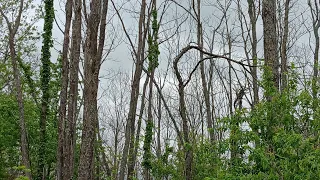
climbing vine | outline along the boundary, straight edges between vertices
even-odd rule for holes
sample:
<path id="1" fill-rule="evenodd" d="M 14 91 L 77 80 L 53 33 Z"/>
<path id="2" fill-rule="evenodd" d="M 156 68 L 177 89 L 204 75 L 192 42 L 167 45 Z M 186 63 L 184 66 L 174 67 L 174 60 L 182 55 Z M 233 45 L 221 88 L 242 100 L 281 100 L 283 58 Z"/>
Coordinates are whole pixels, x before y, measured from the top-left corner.
<path id="1" fill-rule="evenodd" d="M 157 11 L 154 9 L 151 14 L 152 14 L 152 33 L 153 34 L 149 33 L 148 38 L 149 53 L 148 54 L 149 65 L 148 70 L 151 71 L 158 67 L 159 63 L 158 61 L 158 57 L 160 53 L 158 45 L 158 33 L 159 25 L 157 21 Z"/>
<path id="2" fill-rule="evenodd" d="M 53 24 L 54 18 L 54 7 L 53 0 L 44 0 L 45 7 L 44 26 L 44 33 L 42 34 L 43 40 L 43 44 L 41 52 L 42 52 L 41 59 L 42 65 L 40 73 L 41 87 L 42 96 L 41 100 L 41 104 L 40 127 L 40 135 L 41 139 L 40 140 L 39 153 L 37 179 L 42 179 L 46 161 L 46 124 L 48 112 L 48 106 L 50 97 L 50 93 L 49 84 L 51 76 L 50 68 L 51 64 L 50 58 L 51 58 L 50 48 L 53 46 L 52 33 Z"/>
<path id="3" fill-rule="evenodd" d="M 149 33 L 148 38 L 148 46 L 149 48 L 148 53 L 148 57 L 149 63 L 148 70 L 151 74 L 151 78 L 153 78 L 154 72 L 157 67 L 159 66 L 158 57 L 160 53 L 158 45 L 158 33 L 159 25 L 157 21 L 157 13 L 156 8 L 155 6 L 151 13 L 152 15 L 152 33 Z M 153 168 L 152 167 L 151 162 L 152 154 L 150 149 L 151 149 L 153 123 L 152 119 L 148 119 L 146 127 L 146 131 L 144 143 L 144 148 L 143 146 L 144 152 L 142 166 L 148 171 Z M 152 79 L 150 82 L 150 93 L 152 93 Z M 149 106 L 151 106 L 151 103 L 149 103 Z"/>

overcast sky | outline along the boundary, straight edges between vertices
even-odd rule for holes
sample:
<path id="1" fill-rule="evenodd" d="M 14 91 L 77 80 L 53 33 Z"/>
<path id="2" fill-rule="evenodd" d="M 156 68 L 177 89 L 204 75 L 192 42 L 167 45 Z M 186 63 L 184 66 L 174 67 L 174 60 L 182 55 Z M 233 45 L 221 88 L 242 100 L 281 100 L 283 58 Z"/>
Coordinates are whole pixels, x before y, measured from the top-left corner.
<path id="1" fill-rule="evenodd" d="M 177 54 L 180 50 L 191 42 L 197 42 L 196 29 L 196 25 L 194 21 L 184 9 L 171 2 L 167 4 L 164 12 L 164 0 L 158 0 L 159 16 L 164 13 L 161 23 L 159 38 L 161 41 L 175 34 L 172 38 L 160 45 L 160 65 L 159 70 L 165 70 L 168 65 Z M 116 71 L 120 70 L 131 74 L 133 65 L 131 49 L 118 18 L 111 3 L 109 3 L 109 9 L 107 17 L 108 21 L 106 35 L 106 42 L 105 49 L 107 52 L 113 39 L 114 45 L 112 51 L 101 67 L 100 74 L 101 86 L 106 86 L 107 81 L 105 79 L 111 78 L 110 71 Z M 295 0 L 289 15 L 290 26 L 289 31 L 292 36 L 296 33 L 301 35 L 289 51 L 289 60 L 294 61 L 300 60 L 297 56 L 298 50 L 303 46 L 309 46 L 308 40 L 310 36 L 305 29 L 311 27 L 310 20 L 310 13 L 307 4 L 307 0 Z M 221 2 L 222 7 L 225 6 L 224 1 L 216 1 L 202 0 L 201 14 L 204 32 L 205 49 L 209 49 L 210 43 L 214 30 L 218 25 L 222 16 L 221 7 L 219 7 L 217 2 Z M 138 31 L 138 19 L 140 8 L 140 0 L 114 0 L 115 3 L 124 21 L 127 30 L 136 46 Z M 241 36 L 240 22 L 238 18 L 238 10 L 236 1 L 233 1 L 227 13 L 229 30 L 234 43 L 232 50 L 232 57 L 236 60 L 242 60 L 245 58 Z M 54 47 L 52 50 L 52 56 L 51 60 L 55 62 L 58 56 L 58 51 L 62 51 L 63 33 L 58 26 L 64 31 L 65 12 L 64 14 L 65 0 L 54 0 L 56 21 L 54 24 L 53 34 L 54 42 Z M 227 47 L 221 44 L 226 41 L 225 34 L 227 24 L 223 23 L 215 36 L 215 40 L 213 48 L 213 53 L 218 54 L 222 54 L 228 51 Z M 257 22 L 257 34 L 259 39 L 258 50 L 258 57 L 263 58 L 263 42 L 262 38 L 263 32 L 262 20 L 260 16 Z M 192 68 L 197 61 L 196 59 L 189 63 L 185 66 L 183 62 L 188 60 L 189 56 L 182 59 L 181 67 Z M 190 8 L 190 0 L 175 0 L 186 9 Z M 244 13 L 247 14 L 247 1 L 241 0 L 241 7 Z M 43 21 L 39 21 L 37 25 L 42 31 Z M 173 82 L 174 77 L 169 75 L 169 81 Z M 226 64 L 227 62 L 219 59 L 219 63 Z M 178 24 L 182 24 L 177 32 Z M 39 42 L 39 50 L 40 52 L 41 42 Z M 42 1 L 36 0 L 37 4 Z M 82 35 L 86 34 L 83 30 Z"/>

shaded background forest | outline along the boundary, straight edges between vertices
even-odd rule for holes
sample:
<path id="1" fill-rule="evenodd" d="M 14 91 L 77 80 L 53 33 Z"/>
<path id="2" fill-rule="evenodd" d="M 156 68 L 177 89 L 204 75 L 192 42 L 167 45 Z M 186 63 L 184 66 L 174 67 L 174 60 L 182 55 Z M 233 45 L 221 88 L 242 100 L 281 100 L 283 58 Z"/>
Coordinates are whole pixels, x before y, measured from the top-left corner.
<path id="1" fill-rule="evenodd" d="M 0 179 L 54 179 L 63 180 L 78 179 L 82 180 L 101 179 L 259 179 L 320 179 L 320 155 L 319 58 L 320 0 L 119 0 L 4 0 L 0 1 Z"/>

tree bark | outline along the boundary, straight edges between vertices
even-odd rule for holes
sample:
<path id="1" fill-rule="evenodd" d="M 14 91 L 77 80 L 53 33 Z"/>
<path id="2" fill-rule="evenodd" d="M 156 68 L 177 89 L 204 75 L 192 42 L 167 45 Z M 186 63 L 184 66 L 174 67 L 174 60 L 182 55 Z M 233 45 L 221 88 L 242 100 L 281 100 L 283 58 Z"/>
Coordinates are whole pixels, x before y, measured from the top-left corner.
<path id="1" fill-rule="evenodd" d="M 279 67 L 279 63 L 277 55 L 277 35 L 276 26 L 277 22 L 276 17 L 276 0 L 263 0 L 262 11 L 263 26 L 264 40 L 264 54 L 265 64 L 272 72 L 272 79 L 274 86 L 278 91 L 279 89 L 279 73 L 278 69 Z"/>
<path id="2" fill-rule="evenodd" d="M 146 124 L 146 128 L 144 144 L 144 158 L 143 162 L 144 166 L 144 179 L 146 180 L 150 180 L 151 178 L 150 174 L 151 166 L 151 152 L 152 134 L 153 134 L 152 130 L 154 126 L 153 125 L 152 106 L 153 90 L 153 81 L 152 81 L 154 78 L 154 68 L 150 73 L 150 79 L 151 79 L 149 83 L 149 95 L 148 100 L 149 98 L 148 105 L 148 112 Z"/>
<path id="3" fill-rule="evenodd" d="M 86 34 L 86 38 L 84 66 L 84 94 L 83 92 L 84 100 L 83 127 L 82 134 L 82 140 L 80 152 L 80 156 L 78 172 L 78 180 L 94 180 L 94 143 L 96 139 L 97 127 L 98 120 L 97 97 L 98 87 L 99 81 L 98 77 L 100 69 L 105 37 L 106 19 L 108 3 L 108 0 L 103 0 L 102 2 L 99 0 L 92 0 L 90 4 L 90 14 L 88 20 Z M 100 35 L 98 32 L 99 29 Z"/>
<path id="4" fill-rule="evenodd" d="M 139 28 L 138 35 L 139 33 L 138 42 L 138 50 L 137 50 L 135 55 L 136 59 L 135 70 L 133 80 L 131 87 L 131 92 L 129 109 L 127 122 L 125 132 L 125 142 L 121 161 L 120 166 L 119 180 L 124 180 L 125 178 L 125 172 L 127 165 L 128 157 L 128 153 L 130 157 L 133 152 L 134 154 L 134 142 L 135 124 L 135 120 L 137 105 L 139 94 L 139 88 L 142 71 L 142 69 L 144 58 L 145 35 L 146 31 L 145 33 L 143 26 L 144 26 L 145 16 L 146 2 L 147 1 L 143 0 L 141 4 L 141 7 L 139 21 Z M 130 164 L 135 163 L 136 162 L 129 162 L 128 167 L 133 165 Z M 130 153 L 129 151 L 130 148 Z"/>
<path id="5" fill-rule="evenodd" d="M 14 34 L 10 34 L 9 37 L 10 54 L 11 58 L 14 75 L 14 80 L 16 92 L 16 97 L 18 102 L 19 112 L 19 116 L 20 136 L 20 145 L 22 157 L 22 165 L 23 165 L 28 169 L 30 169 L 30 163 L 29 152 L 27 136 L 27 131 L 25 121 L 24 104 L 23 99 L 22 84 L 21 86 L 20 74 L 17 65 L 15 48 L 14 41 Z M 31 174 L 32 173 L 27 172 L 26 175 L 29 179 L 32 179 Z"/>
<path id="6" fill-rule="evenodd" d="M 290 0 L 286 0 L 285 3 L 285 14 L 283 22 L 284 26 L 283 35 L 281 45 L 281 91 L 283 91 L 287 86 L 287 78 L 288 74 L 287 63 L 288 65 L 287 58 L 287 48 L 289 28 L 288 27 L 289 23 L 288 20 L 289 12 L 289 8 Z"/>
<path id="7" fill-rule="evenodd" d="M 64 34 L 64 38 L 62 54 L 62 64 L 61 81 L 60 102 L 59 109 L 58 130 L 58 138 L 57 159 L 57 180 L 61 180 L 63 177 L 64 163 L 63 159 L 64 159 L 64 143 L 65 135 L 64 137 L 65 129 L 66 112 L 67 102 L 67 93 L 69 78 L 68 79 L 69 69 L 69 65 L 68 54 L 70 37 L 69 32 L 70 34 L 70 30 L 72 15 L 72 0 L 67 0 L 65 8 L 66 14 L 66 18 Z"/>
<path id="8" fill-rule="evenodd" d="M 21 83 L 20 74 L 17 63 L 17 55 L 15 47 L 15 37 L 20 25 L 24 2 L 24 0 L 20 0 L 19 9 L 18 14 L 14 22 L 10 23 L 8 18 L 0 8 L 0 12 L 1 14 L 4 18 L 7 24 L 9 32 L 8 36 L 9 38 L 9 44 L 10 54 L 14 77 L 15 93 L 18 103 L 19 115 L 20 139 L 20 147 L 22 158 L 22 165 L 23 165 L 28 169 L 30 169 L 31 165 L 29 155 L 28 137 L 27 132 L 25 120 L 24 105 L 22 87 Z M 30 172 L 25 172 L 25 175 L 31 180 L 32 180 L 32 176 Z"/>
<path id="9" fill-rule="evenodd" d="M 211 142 L 214 142 L 215 138 L 214 133 L 212 116 L 211 109 L 209 92 L 208 90 L 206 77 L 205 72 L 204 62 L 203 61 L 200 65 L 201 78 L 202 84 L 202 89 L 204 97 L 206 110 L 207 124 L 208 131 Z M 197 31 L 198 45 L 200 49 L 203 49 L 203 33 L 201 19 L 200 13 L 201 15 L 200 8 L 201 10 L 200 5 L 201 1 L 199 0 L 197 0 Z M 200 50 L 200 60 L 204 58 L 203 54 Z"/>
<path id="10" fill-rule="evenodd" d="M 54 5 L 52 0 L 45 0 L 45 12 L 44 25 L 43 42 L 41 58 L 42 65 L 40 74 L 41 86 L 42 95 L 41 100 L 40 124 L 40 146 L 38 152 L 38 156 L 39 156 L 38 160 L 37 179 L 42 179 L 43 180 L 47 179 L 46 174 L 46 168 L 45 168 L 47 156 L 46 153 L 46 146 L 47 142 L 46 135 L 46 129 L 48 117 L 49 104 L 50 98 L 50 92 L 49 85 L 51 77 L 51 60 L 50 62 L 51 54 L 50 49 L 53 45 L 52 38 L 52 32 L 54 16 Z"/>
<path id="11" fill-rule="evenodd" d="M 141 127 L 143 112 L 144 114 L 145 102 L 145 98 L 146 90 L 149 80 L 149 76 L 148 76 L 145 81 L 144 86 L 143 84 L 143 89 L 141 99 L 141 103 L 139 115 L 138 124 L 135 139 L 134 152 L 129 158 L 133 160 L 128 160 L 133 162 L 135 162 L 128 165 L 128 175 L 129 177 L 133 177 L 134 175 L 134 170 L 136 162 L 137 154 L 139 147 L 139 143 Z"/>
<path id="12" fill-rule="evenodd" d="M 185 164 L 184 171 L 185 179 L 188 180 L 193 180 L 192 176 L 193 174 L 192 169 L 193 157 L 192 150 L 192 146 L 190 143 L 189 136 L 189 132 L 187 114 L 187 110 L 185 100 L 185 95 L 184 88 L 185 90 L 185 85 L 182 78 L 178 68 L 178 63 L 180 59 L 179 55 L 174 61 L 173 64 L 175 75 L 177 79 L 179 84 L 178 84 L 179 104 L 179 113 L 182 120 L 182 124 L 184 145 Z"/>
<path id="13" fill-rule="evenodd" d="M 79 65 L 80 52 L 81 38 L 81 7 L 82 5 L 81 0 L 75 0 L 74 5 L 75 5 L 74 10 L 74 18 L 72 26 L 72 40 L 70 60 L 70 72 L 69 79 L 70 77 L 69 85 L 68 108 L 68 115 L 67 120 L 65 124 L 66 125 L 65 130 L 65 139 L 63 157 L 64 155 L 63 174 L 63 179 L 67 180 L 72 179 L 74 172 L 74 157 L 76 136 L 76 129 L 77 111 L 78 89 L 78 83 L 79 79 L 78 75 Z"/>
<path id="14" fill-rule="evenodd" d="M 257 40 L 256 23 L 257 19 L 256 10 L 254 2 L 254 0 L 247 0 L 249 8 L 248 7 L 249 18 L 250 16 L 251 29 L 252 43 L 251 41 L 252 51 L 253 67 L 251 68 L 252 70 L 253 86 L 253 90 L 254 96 L 253 105 L 256 105 L 259 101 L 259 93 L 258 95 L 259 89 L 258 83 L 257 68 L 258 63 L 257 50 Z"/>

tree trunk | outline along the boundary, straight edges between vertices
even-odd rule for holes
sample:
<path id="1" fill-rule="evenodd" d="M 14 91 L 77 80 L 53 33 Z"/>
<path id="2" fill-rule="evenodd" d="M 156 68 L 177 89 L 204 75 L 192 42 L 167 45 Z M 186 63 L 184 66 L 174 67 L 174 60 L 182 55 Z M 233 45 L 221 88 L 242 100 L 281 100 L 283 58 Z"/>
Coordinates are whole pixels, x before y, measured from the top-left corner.
<path id="1" fill-rule="evenodd" d="M 78 77 L 79 61 L 80 55 L 81 33 L 81 0 L 75 0 L 74 14 L 74 18 L 72 26 L 72 43 L 71 47 L 70 66 L 70 72 L 69 79 L 70 77 L 69 85 L 68 108 L 68 115 L 66 123 L 65 132 L 65 139 L 63 157 L 64 155 L 63 174 L 63 179 L 67 180 L 72 179 L 74 172 L 74 158 L 76 134 L 76 123 L 77 111 L 78 89 L 78 83 L 79 79 Z"/>
<path id="2" fill-rule="evenodd" d="M 288 27 L 289 23 L 288 20 L 289 12 L 289 8 L 290 0 L 286 0 L 285 3 L 285 16 L 283 21 L 284 27 L 282 40 L 281 45 L 281 91 L 283 91 L 287 86 L 287 77 L 288 73 L 287 64 L 288 64 L 287 59 L 287 46 L 289 29 Z"/>
<path id="3" fill-rule="evenodd" d="M 64 143 L 65 135 L 64 137 L 65 127 L 66 114 L 67 100 L 67 92 L 69 79 L 68 81 L 69 68 L 68 65 L 69 65 L 68 54 L 70 37 L 69 32 L 70 34 L 70 30 L 72 15 L 72 0 L 67 0 L 65 9 L 66 13 L 66 20 L 64 34 L 64 40 L 62 54 L 62 70 L 60 98 L 59 112 L 58 129 L 58 138 L 57 159 L 57 180 L 61 180 L 63 177 L 64 163 L 63 159 L 64 159 Z"/>
<path id="4" fill-rule="evenodd" d="M 51 62 L 50 60 L 51 56 L 50 48 L 53 46 L 52 39 L 52 32 L 54 16 L 54 6 L 52 0 L 45 0 L 45 10 L 44 29 L 43 40 L 42 53 L 41 57 L 42 65 L 40 74 L 41 82 L 41 89 L 42 93 L 41 102 L 40 127 L 40 146 L 38 154 L 39 157 L 38 162 L 38 166 L 37 179 L 45 180 L 46 178 L 45 170 L 46 160 L 46 125 L 48 117 L 48 113 L 50 97 L 50 93 L 49 84 L 51 76 L 50 68 Z"/>
<path id="5" fill-rule="evenodd" d="M 259 93 L 257 70 L 258 61 L 257 52 L 257 41 L 256 24 L 257 18 L 255 5 L 253 0 L 247 0 L 249 8 L 248 7 L 249 18 L 250 16 L 251 29 L 252 43 L 251 41 L 252 50 L 252 54 L 253 64 L 252 71 L 253 85 L 253 89 L 254 97 L 253 106 L 257 104 L 259 102 L 259 98 L 258 91 Z"/>
<path id="6" fill-rule="evenodd" d="M 207 124 L 209 135 L 211 141 L 212 143 L 215 139 L 214 133 L 213 124 L 210 101 L 209 92 L 208 90 L 206 77 L 205 72 L 204 63 L 203 61 L 200 65 L 201 78 L 202 84 L 202 89 L 204 97 L 206 110 Z M 200 5 L 201 1 L 199 0 L 197 2 L 197 21 L 198 19 L 197 26 L 197 31 L 198 45 L 201 50 L 203 49 L 203 34 L 200 12 Z M 202 52 L 200 50 L 200 59 L 201 61 L 204 57 Z"/>
<path id="7" fill-rule="evenodd" d="M 278 91 L 279 89 L 279 72 L 278 70 L 279 66 L 279 62 L 277 56 L 277 35 L 276 26 L 277 22 L 276 17 L 276 0 L 263 0 L 262 9 L 263 28 L 264 38 L 264 54 L 265 64 L 272 72 L 272 79 L 274 86 Z"/>
<path id="8" fill-rule="evenodd" d="M 14 40 L 14 34 L 9 34 L 9 41 L 10 53 L 14 75 L 14 80 L 16 92 L 16 97 L 18 102 L 19 114 L 20 137 L 20 146 L 22 157 L 22 165 L 23 165 L 28 169 L 30 169 L 30 164 L 29 153 L 27 135 L 27 131 L 25 121 L 24 107 L 23 96 L 22 87 L 20 78 L 20 74 L 18 69 L 17 64 Z M 32 178 L 31 173 L 27 171 L 26 176 L 31 180 Z"/>
<path id="9" fill-rule="evenodd" d="M 139 147 L 139 143 L 141 127 L 143 112 L 144 114 L 145 100 L 146 88 L 148 84 L 149 80 L 149 76 L 148 76 L 145 81 L 144 86 L 143 84 L 143 89 L 141 99 L 141 103 L 139 115 L 137 131 L 136 132 L 135 143 L 134 147 L 134 151 L 129 158 L 133 160 L 130 160 L 128 161 L 135 162 L 128 165 L 128 175 L 129 177 L 133 177 L 134 175 L 134 171 L 137 154 Z"/>
<path id="10" fill-rule="evenodd" d="M 136 59 L 135 71 L 131 88 L 130 105 L 128 114 L 128 118 L 126 126 L 125 135 L 125 142 L 121 161 L 120 166 L 119 180 L 124 180 L 125 178 L 125 172 L 127 165 L 128 157 L 128 153 L 130 157 L 133 152 L 134 154 L 134 144 L 135 124 L 135 120 L 137 105 L 139 94 L 139 88 L 142 71 L 142 69 L 144 58 L 144 50 L 145 38 L 145 34 L 143 26 L 144 26 L 145 16 L 146 2 L 147 1 L 143 0 L 141 4 L 141 8 L 139 20 L 139 28 L 138 35 L 139 33 L 138 44 L 138 49 L 135 55 Z M 128 167 L 133 165 L 131 164 L 136 162 L 129 162 Z M 129 152 L 129 148 L 130 150 L 130 155 Z"/>
<path id="11" fill-rule="evenodd" d="M 153 131 L 152 130 L 154 126 L 153 125 L 152 107 L 153 85 L 152 81 L 154 78 L 154 68 L 151 73 L 149 85 L 149 91 L 148 112 L 146 124 L 146 129 L 144 143 L 144 148 L 143 163 L 142 163 L 144 167 L 144 179 L 147 180 L 151 180 L 150 171 L 152 167 L 151 166 L 151 147 Z"/>
<path id="12" fill-rule="evenodd" d="M 80 156 L 78 172 L 78 180 L 94 180 L 94 143 L 96 139 L 97 128 L 98 118 L 97 99 L 98 85 L 99 81 L 98 77 L 100 69 L 105 37 L 106 19 L 108 3 L 108 0 L 103 0 L 103 3 L 99 0 L 92 0 L 90 4 L 90 13 L 87 25 L 86 36 L 85 54 L 84 61 L 84 91 L 83 95 L 84 99 L 83 127 L 82 134 L 82 140 L 80 152 Z M 98 32 L 99 29 L 100 35 Z"/>
<path id="13" fill-rule="evenodd" d="M 161 156 L 161 124 L 162 112 L 161 99 L 159 93 L 157 97 L 158 99 L 157 98 L 158 102 L 158 117 L 157 132 L 157 147 L 156 152 L 158 160 Z"/>
<path id="14" fill-rule="evenodd" d="M 190 144 L 189 135 L 188 121 L 187 116 L 187 112 L 185 100 L 185 95 L 184 88 L 185 90 L 185 85 L 182 78 L 178 68 L 178 63 L 180 59 L 179 55 L 174 61 L 173 64 L 175 75 L 179 83 L 178 85 L 179 103 L 179 113 L 182 120 L 183 135 L 184 145 L 185 164 L 184 171 L 185 179 L 188 180 L 192 180 L 192 174 L 193 176 L 192 168 L 193 158 L 192 149 L 192 145 Z"/>
<path id="15" fill-rule="evenodd" d="M 9 45 L 11 61 L 13 70 L 14 80 L 15 92 L 18 103 L 19 115 L 20 137 L 20 147 L 22 158 L 22 165 L 23 165 L 28 169 L 30 169 L 31 165 L 29 156 L 28 139 L 26 126 L 25 119 L 24 107 L 23 96 L 22 87 L 20 78 L 20 74 L 17 63 L 17 55 L 15 47 L 15 37 L 20 25 L 24 2 L 23 0 L 20 0 L 19 9 L 18 14 L 14 22 L 9 22 L 8 18 L 0 8 L 0 13 L 4 18 L 7 24 L 9 32 L 8 36 L 9 38 Z M 30 172 L 25 172 L 25 175 L 31 180 L 32 176 Z"/>
<path id="16" fill-rule="evenodd" d="M 312 81 L 312 93 L 314 100 L 317 100 L 319 98 L 317 97 L 318 91 L 318 83 L 319 65 L 319 56 L 320 40 L 319 36 L 320 22 L 320 8 L 319 10 L 320 1 L 318 4 L 317 0 L 314 0 L 314 3 L 315 7 L 312 6 L 311 1 L 312 0 L 308 0 L 308 5 L 310 9 L 312 20 L 314 37 L 315 39 L 314 58 L 313 74 Z M 313 106 L 314 109 L 318 107 L 318 105 L 317 101 L 314 101 Z"/>

